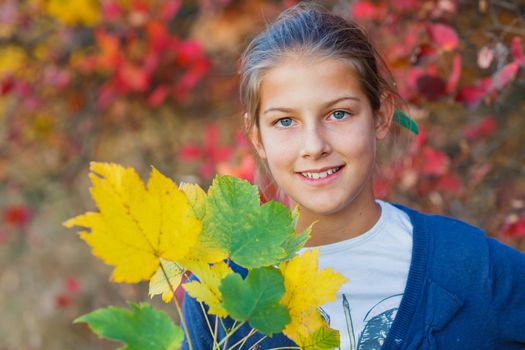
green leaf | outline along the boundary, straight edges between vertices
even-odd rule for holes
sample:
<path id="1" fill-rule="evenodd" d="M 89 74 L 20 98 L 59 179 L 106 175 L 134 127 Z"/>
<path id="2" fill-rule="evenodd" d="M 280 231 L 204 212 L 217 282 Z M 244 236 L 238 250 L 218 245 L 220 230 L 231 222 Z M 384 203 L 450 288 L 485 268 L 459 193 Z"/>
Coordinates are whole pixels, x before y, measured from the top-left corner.
<path id="1" fill-rule="evenodd" d="M 105 338 L 122 342 L 127 346 L 120 348 L 124 350 L 174 350 L 180 348 L 183 338 L 183 333 L 181 329 L 172 322 L 168 315 L 163 312 L 153 309 L 149 304 L 145 303 L 138 304 L 129 303 L 131 310 L 112 306 L 105 308 L 96 310 L 90 313 L 77 318 L 74 323 L 84 322 L 88 324 L 91 330 L 99 336 Z"/>
<path id="2" fill-rule="evenodd" d="M 225 277 L 222 281 L 219 288 L 222 294 L 224 307 L 231 317 L 238 321 L 248 321 L 251 326 L 264 334 L 269 335 L 274 333 L 281 332 L 290 321 L 290 317 L 287 308 L 279 303 L 284 293 L 284 281 L 280 271 L 271 267 L 265 267 L 251 270 L 244 281 L 238 273 L 233 273 Z"/>
<path id="3" fill-rule="evenodd" d="M 338 348 L 340 344 L 340 335 L 338 331 L 328 327 L 325 325 L 316 331 L 306 340 L 305 345 L 300 349 L 309 350 L 324 350 Z"/>
<path id="4" fill-rule="evenodd" d="M 288 256 L 288 252 L 284 246 L 294 232 L 292 215 L 287 207 L 280 203 L 271 201 L 260 206 L 258 189 L 247 181 L 229 176 L 215 177 L 209 191 L 206 210 L 206 216 L 203 223 L 203 234 L 215 240 L 219 246 L 228 252 L 231 260 L 240 265 L 247 268 L 254 268 L 276 264 Z"/>
<path id="5" fill-rule="evenodd" d="M 398 123 L 403 127 L 407 129 L 417 135 L 419 134 L 417 123 L 405 113 L 402 111 L 398 109 L 396 109 L 394 113 L 394 121 Z"/>
<path id="6" fill-rule="evenodd" d="M 302 232 L 298 234 L 294 234 L 288 237 L 288 239 L 284 242 L 283 247 L 287 251 L 287 256 L 282 260 L 284 261 L 288 260 L 294 257 L 299 250 L 303 247 L 308 240 L 310 238 L 313 224 L 312 224 Z"/>

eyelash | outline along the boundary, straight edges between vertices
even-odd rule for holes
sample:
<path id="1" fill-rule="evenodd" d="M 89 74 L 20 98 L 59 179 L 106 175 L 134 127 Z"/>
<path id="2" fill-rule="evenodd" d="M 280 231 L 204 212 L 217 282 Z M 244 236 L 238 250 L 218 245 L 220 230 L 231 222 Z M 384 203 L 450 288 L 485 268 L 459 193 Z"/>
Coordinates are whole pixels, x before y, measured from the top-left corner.
<path id="1" fill-rule="evenodd" d="M 330 113 L 330 117 L 332 117 L 335 113 L 340 112 L 344 113 L 345 115 L 345 117 L 350 116 L 351 116 L 351 113 L 347 111 L 343 110 L 336 110 Z M 335 120 L 340 120 L 344 119 L 344 117 L 340 119 L 335 118 L 337 119 Z"/>
<path id="2" fill-rule="evenodd" d="M 290 126 L 289 124 L 288 126 L 278 125 L 284 120 L 291 120 L 292 123 L 293 121 L 293 119 L 289 117 L 285 117 L 283 118 L 277 119 L 274 123 L 277 127 L 286 128 Z M 344 110 L 336 110 L 332 112 L 329 115 L 331 118 L 335 113 L 340 112 L 341 112 L 345 114 L 345 118 L 346 116 L 350 116 L 353 115 L 349 112 Z M 335 118 L 335 120 L 341 120 L 345 119 L 344 117 L 340 119 Z"/>

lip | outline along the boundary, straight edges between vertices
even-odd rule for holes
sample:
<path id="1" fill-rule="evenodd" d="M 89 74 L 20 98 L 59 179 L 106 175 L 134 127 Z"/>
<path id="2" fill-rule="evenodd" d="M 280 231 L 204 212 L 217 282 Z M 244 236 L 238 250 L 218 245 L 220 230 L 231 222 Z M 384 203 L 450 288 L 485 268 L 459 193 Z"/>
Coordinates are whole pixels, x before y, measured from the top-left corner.
<path id="1" fill-rule="evenodd" d="M 304 170 L 296 172 L 296 176 L 305 183 L 309 185 L 320 186 L 326 185 L 331 183 L 335 181 L 342 173 L 342 171 L 345 166 L 343 165 L 336 166 L 332 166 L 315 169 Z M 337 167 L 341 168 L 338 171 L 323 178 L 316 179 L 304 177 L 301 173 L 308 172 L 321 172 L 326 171 L 330 169 L 337 168 Z"/>

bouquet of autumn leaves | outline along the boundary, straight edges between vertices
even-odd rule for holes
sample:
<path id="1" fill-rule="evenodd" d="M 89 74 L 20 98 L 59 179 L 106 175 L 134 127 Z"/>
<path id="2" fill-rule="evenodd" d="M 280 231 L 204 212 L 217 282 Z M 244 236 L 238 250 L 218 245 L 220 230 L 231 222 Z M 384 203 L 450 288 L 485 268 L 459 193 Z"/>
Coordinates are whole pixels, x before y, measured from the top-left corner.
<path id="1" fill-rule="evenodd" d="M 295 231 L 298 214 L 297 210 L 293 212 L 281 203 L 273 201 L 261 205 L 258 189 L 246 181 L 230 176 L 216 176 L 207 193 L 196 184 L 183 184 L 179 186 L 153 167 L 146 186 L 134 170 L 116 164 L 91 162 L 91 194 L 100 212 L 88 212 L 64 222 L 65 227 L 80 226 L 91 230 L 80 232 L 80 237 L 91 246 L 93 254 L 114 267 L 111 279 L 116 282 L 136 283 L 149 280 L 149 296 L 160 294 L 165 303 L 173 299 L 181 320 L 182 330 L 164 313 L 156 310 L 146 303 L 130 304 L 131 309 L 112 307 L 104 308 L 79 317 L 75 322 L 85 322 L 100 336 L 125 343 L 124 349 L 179 349 L 187 327 L 174 292 L 186 274 L 195 276 L 182 285 L 186 292 L 200 303 L 215 320 L 233 319 L 233 326 L 223 330 L 227 336 L 219 341 L 217 328 L 225 323 L 219 322 L 214 325 L 208 320 L 208 329 L 214 340 L 214 349 L 240 349 L 244 342 L 226 347 L 228 337 L 247 322 L 253 330 L 248 336 L 258 332 L 267 336 L 281 332 L 296 343 L 299 349 L 332 349 L 339 346 L 339 334 L 325 323 L 318 309 L 324 303 L 334 300 L 337 291 L 347 279 L 330 269 L 318 270 L 318 250 L 307 250 L 302 254 L 297 254 L 310 236 L 311 226 L 300 234 Z M 239 267 L 248 271 L 245 278 L 237 271 Z"/>

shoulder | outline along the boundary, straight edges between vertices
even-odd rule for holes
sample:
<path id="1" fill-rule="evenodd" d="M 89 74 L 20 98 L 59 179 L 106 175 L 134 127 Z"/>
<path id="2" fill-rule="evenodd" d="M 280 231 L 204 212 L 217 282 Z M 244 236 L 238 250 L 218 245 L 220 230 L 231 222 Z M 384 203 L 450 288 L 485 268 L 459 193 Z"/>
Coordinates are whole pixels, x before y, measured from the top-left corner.
<path id="1" fill-rule="evenodd" d="M 446 276 L 453 279 L 458 278 L 465 280 L 466 275 L 488 276 L 489 271 L 490 253 L 488 239 L 484 231 L 475 226 L 452 217 L 441 215 L 426 214 L 398 204 L 393 205 L 404 211 L 409 217 L 413 226 L 414 254 L 420 257 L 420 261 L 425 261 L 426 269 L 433 277 L 439 279 Z"/>
<path id="2" fill-rule="evenodd" d="M 430 214 L 426 214 L 394 202 L 394 206 L 406 213 L 409 217 L 413 226 L 415 234 L 421 234 L 425 240 L 428 240 L 435 244 L 446 244 L 453 243 L 462 247 L 466 245 L 479 248 L 478 245 L 486 247 L 487 243 L 486 241 L 487 237 L 484 231 L 480 228 L 459 219 L 443 215 Z"/>
<path id="3" fill-rule="evenodd" d="M 504 244 L 489 236 L 480 228 L 455 218 L 442 215 L 425 214 L 399 204 L 393 204 L 409 216 L 414 228 L 414 242 L 420 240 L 420 246 L 425 246 L 426 254 L 430 262 L 428 267 L 434 271 L 453 269 L 461 274 L 478 274 L 476 278 L 490 278 L 501 273 L 501 271 L 515 270 L 516 266 L 525 267 L 525 254 Z M 462 279 L 467 278 L 463 275 Z"/>

